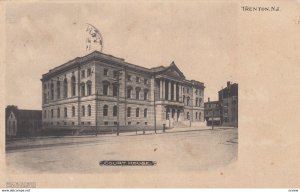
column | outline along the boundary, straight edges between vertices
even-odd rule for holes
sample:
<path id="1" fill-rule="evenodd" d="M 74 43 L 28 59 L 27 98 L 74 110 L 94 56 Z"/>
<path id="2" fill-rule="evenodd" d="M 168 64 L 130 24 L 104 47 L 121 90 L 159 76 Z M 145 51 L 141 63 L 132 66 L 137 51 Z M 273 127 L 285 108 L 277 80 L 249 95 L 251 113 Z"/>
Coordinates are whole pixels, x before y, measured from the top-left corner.
<path id="1" fill-rule="evenodd" d="M 169 81 L 168 92 L 168 100 L 171 100 L 171 81 Z"/>
<path id="2" fill-rule="evenodd" d="M 166 93 L 165 88 L 165 80 L 163 80 L 163 100 L 165 100 L 165 91 Z"/>
<path id="3" fill-rule="evenodd" d="M 160 98 L 161 100 L 163 96 L 162 93 L 162 89 L 163 91 L 162 86 L 162 80 L 160 78 Z"/>
<path id="4" fill-rule="evenodd" d="M 176 101 L 176 83 L 174 81 L 173 85 L 174 89 L 173 87 L 173 93 L 174 95 L 173 100 Z"/>
<path id="5" fill-rule="evenodd" d="M 183 101 L 182 100 L 181 91 L 182 93 L 182 87 L 180 83 L 178 89 L 179 87 L 179 102 Z"/>

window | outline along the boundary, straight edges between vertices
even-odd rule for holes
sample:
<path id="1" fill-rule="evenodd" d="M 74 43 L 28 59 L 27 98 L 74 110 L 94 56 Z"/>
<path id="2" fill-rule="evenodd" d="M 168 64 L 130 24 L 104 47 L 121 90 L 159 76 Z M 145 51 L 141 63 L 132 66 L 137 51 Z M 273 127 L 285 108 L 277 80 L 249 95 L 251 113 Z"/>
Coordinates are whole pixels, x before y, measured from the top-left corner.
<path id="1" fill-rule="evenodd" d="M 128 122 L 128 125 L 131 125 L 131 122 Z"/>
<path id="2" fill-rule="evenodd" d="M 104 105 L 103 108 L 103 116 L 107 116 L 108 114 L 108 105 Z"/>
<path id="3" fill-rule="evenodd" d="M 191 98 L 187 97 L 187 106 L 191 105 L 190 104 L 190 99 Z"/>
<path id="4" fill-rule="evenodd" d="M 185 106 L 185 96 L 183 96 L 183 102 Z"/>
<path id="5" fill-rule="evenodd" d="M 54 116 L 54 111 L 55 110 L 51 109 L 51 118 L 55 117 Z"/>
<path id="6" fill-rule="evenodd" d="M 131 107 L 128 107 L 127 110 L 127 117 L 131 117 Z"/>
<path id="7" fill-rule="evenodd" d="M 137 125 L 141 124 L 139 123 L 141 122 L 136 122 Z"/>
<path id="8" fill-rule="evenodd" d="M 50 86 L 51 88 L 51 92 L 50 90 L 51 98 L 53 101 L 54 99 L 54 84 L 52 82 Z"/>
<path id="9" fill-rule="evenodd" d="M 199 106 L 201 106 L 202 100 L 202 98 L 199 98 Z"/>
<path id="10" fill-rule="evenodd" d="M 89 81 L 87 83 L 87 94 L 88 96 L 92 94 L 92 83 L 93 82 Z"/>
<path id="11" fill-rule="evenodd" d="M 76 107 L 72 106 L 72 117 L 76 116 L 75 115 L 75 108 Z"/>
<path id="12" fill-rule="evenodd" d="M 139 117 L 139 108 L 136 108 L 136 117 Z"/>
<path id="13" fill-rule="evenodd" d="M 88 125 L 91 125 L 91 122 L 87 122 Z"/>
<path id="14" fill-rule="evenodd" d="M 61 123 L 57 122 L 57 126 L 58 125 Z"/>
<path id="15" fill-rule="evenodd" d="M 118 73 L 118 71 L 114 71 L 113 74 L 113 78 L 117 78 L 118 76 L 119 71 Z"/>
<path id="16" fill-rule="evenodd" d="M 131 75 L 127 75 L 127 80 L 130 81 L 131 81 Z"/>
<path id="17" fill-rule="evenodd" d="M 113 116 L 117 116 L 117 106 L 114 106 L 113 109 Z"/>
<path id="18" fill-rule="evenodd" d="M 105 120 L 104 125 L 108 125 L 108 121 L 106 121 Z"/>
<path id="19" fill-rule="evenodd" d="M 88 116 L 91 116 L 91 105 L 88 105 Z"/>
<path id="20" fill-rule="evenodd" d="M 82 106 L 82 116 L 85 116 L 85 106 Z"/>
<path id="21" fill-rule="evenodd" d="M 139 83 L 140 81 L 140 77 L 136 77 L 136 83 Z"/>
<path id="22" fill-rule="evenodd" d="M 75 125 L 75 122 L 72 122 L 72 125 Z"/>
<path id="23" fill-rule="evenodd" d="M 189 93 L 189 88 L 187 88 L 187 93 Z"/>
<path id="24" fill-rule="evenodd" d="M 60 108 L 57 108 L 57 118 L 60 118 Z"/>
<path id="25" fill-rule="evenodd" d="M 196 88 L 195 92 L 196 96 L 198 94 L 198 90 Z"/>
<path id="26" fill-rule="evenodd" d="M 83 83 L 81 83 L 81 96 L 85 96 L 85 84 Z"/>
<path id="27" fill-rule="evenodd" d="M 129 98 L 130 100 L 132 93 L 132 89 L 133 88 L 129 87 L 127 89 L 127 98 Z"/>
<path id="28" fill-rule="evenodd" d="M 144 100 L 148 100 L 148 90 L 144 90 Z"/>
<path id="29" fill-rule="evenodd" d="M 118 124 L 117 121 L 114 121 L 114 125 L 117 125 Z"/>
<path id="30" fill-rule="evenodd" d="M 104 76 L 108 76 L 108 69 L 104 69 Z"/>
<path id="31" fill-rule="evenodd" d="M 57 82 L 57 88 L 56 86 L 57 90 L 56 89 L 57 92 L 57 99 L 61 98 L 60 97 L 60 81 Z"/>
<path id="32" fill-rule="evenodd" d="M 103 95 L 108 95 L 109 91 L 109 87 L 108 83 L 103 83 Z"/>
<path id="33" fill-rule="evenodd" d="M 198 98 L 196 98 L 196 106 L 198 106 Z"/>
<path id="34" fill-rule="evenodd" d="M 144 117 L 146 118 L 148 114 L 147 108 L 145 109 L 144 110 Z"/>
<path id="35" fill-rule="evenodd" d="M 136 88 L 136 99 L 139 100 L 140 98 L 140 88 Z"/>
<path id="36" fill-rule="evenodd" d="M 88 68 L 87 71 L 87 77 L 91 76 L 91 68 Z"/>
<path id="37" fill-rule="evenodd" d="M 148 79 L 144 79 L 144 84 L 147 85 L 148 83 Z"/>
<path id="38" fill-rule="evenodd" d="M 82 70 L 81 73 L 81 78 L 85 78 L 85 70 Z"/>
<path id="39" fill-rule="evenodd" d="M 68 96 L 68 85 L 66 77 L 64 80 L 64 86 L 63 84 L 64 90 L 64 96 L 63 94 L 64 98 L 67 98 Z"/>
<path id="40" fill-rule="evenodd" d="M 114 97 L 118 96 L 118 85 L 117 84 L 113 84 L 113 95 Z"/>
<path id="41" fill-rule="evenodd" d="M 48 111 L 44 110 L 44 118 L 48 117 L 47 116 L 47 112 Z"/>
<path id="42" fill-rule="evenodd" d="M 201 119 L 201 112 L 199 112 L 199 114 L 198 118 Z"/>
<path id="43" fill-rule="evenodd" d="M 84 125 L 84 122 L 81 122 L 81 125 Z"/>
<path id="44" fill-rule="evenodd" d="M 65 106 L 64 111 L 64 117 L 67 117 L 67 108 Z"/>
<path id="45" fill-rule="evenodd" d="M 187 117 L 188 121 L 190 118 L 190 114 L 191 113 L 187 112 Z"/>
<path id="46" fill-rule="evenodd" d="M 148 125 L 147 121 L 146 123 L 145 121 L 145 125 Z"/>
<path id="47" fill-rule="evenodd" d="M 75 76 L 72 76 L 71 81 L 71 89 L 72 87 L 71 93 L 72 91 L 72 96 L 75 96 L 76 94 L 76 80 Z"/>
<path id="48" fill-rule="evenodd" d="M 64 122 L 64 125 L 67 125 L 67 122 Z"/>
<path id="49" fill-rule="evenodd" d="M 198 117 L 198 112 L 196 112 L 195 115 L 195 119 L 199 118 Z"/>

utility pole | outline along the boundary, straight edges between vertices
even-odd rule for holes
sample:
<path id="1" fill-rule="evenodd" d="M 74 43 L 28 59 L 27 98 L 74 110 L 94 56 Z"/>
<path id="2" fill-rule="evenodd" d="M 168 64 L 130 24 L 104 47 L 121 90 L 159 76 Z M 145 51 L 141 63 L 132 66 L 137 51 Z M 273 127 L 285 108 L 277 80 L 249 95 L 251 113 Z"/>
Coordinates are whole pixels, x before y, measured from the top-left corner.
<path id="1" fill-rule="evenodd" d="M 97 89 L 96 96 L 96 108 L 95 106 L 96 114 L 95 112 L 96 115 L 96 119 L 95 117 L 96 121 L 96 137 L 98 134 L 98 91 Z"/>
<path id="2" fill-rule="evenodd" d="M 120 80 L 119 75 L 120 77 L 120 71 L 118 71 L 117 74 L 117 89 L 118 87 L 117 96 L 117 136 L 119 136 L 119 130 L 120 132 L 119 127 L 119 113 L 120 115 L 119 110 L 119 106 L 120 92 L 120 86 L 119 82 Z"/>
<path id="3" fill-rule="evenodd" d="M 214 108 L 212 108 L 212 130 L 214 130 Z"/>

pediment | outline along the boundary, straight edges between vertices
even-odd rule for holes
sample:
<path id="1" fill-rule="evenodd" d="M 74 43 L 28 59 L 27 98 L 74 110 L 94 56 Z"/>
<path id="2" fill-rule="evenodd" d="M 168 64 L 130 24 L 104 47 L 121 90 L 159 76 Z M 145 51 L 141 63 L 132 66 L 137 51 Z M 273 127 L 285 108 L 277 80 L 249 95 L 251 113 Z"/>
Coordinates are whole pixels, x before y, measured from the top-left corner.
<path id="1" fill-rule="evenodd" d="M 161 73 L 162 74 L 166 76 L 172 77 L 178 79 L 185 79 L 185 76 L 183 74 L 178 68 L 173 61 L 172 64 Z"/>

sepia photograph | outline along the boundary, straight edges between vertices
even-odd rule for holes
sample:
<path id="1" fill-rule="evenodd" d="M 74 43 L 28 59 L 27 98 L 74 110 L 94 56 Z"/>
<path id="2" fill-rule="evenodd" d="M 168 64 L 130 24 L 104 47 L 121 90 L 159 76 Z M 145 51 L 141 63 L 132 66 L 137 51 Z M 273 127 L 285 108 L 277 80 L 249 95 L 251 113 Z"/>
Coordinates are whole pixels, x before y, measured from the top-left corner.
<path id="1" fill-rule="evenodd" d="M 299 135 L 300 131 L 292 128 L 289 135 L 282 135 L 279 126 L 276 106 L 271 103 L 273 94 L 279 96 L 275 91 L 281 82 L 293 81 L 287 77 L 291 69 L 287 62 L 284 69 L 274 70 L 287 59 L 283 49 L 290 55 L 290 64 L 299 62 L 299 42 L 292 38 L 299 39 L 299 2 L 287 3 L 276 1 L 272 3 L 253 1 L 244 3 L 240 1 L 167 1 L 142 1 L 138 3 L 133 1 L 49 2 L 13 2 L 0 3 L 3 10 L 2 28 L 4 47 L 1 71 L 3 75 L 3 107 L 2 137 L 3 143 L 1 160 L 4 180 L 0 185 L 7 188 L 34 188 L 137 187 L 276 187 L 288 187 L 297 183 L 289 177 L 273 183 L 271 177 L 277 177 L 284 169 L 291 175 L 299 175 L 295 161 L 284 165 L 275 160 L 281 155 L 265 148 L 280 145 L 276 149 L 283 150 L 288 144 L 280 139 Z M 287 33 L 278 29 L 287 30 L 292 35 L 282 44 L 282 35 Z M 287 90 L 291 90 L 297 85 L 289 82 Z M 275 18 L 281 18 L 276 25 L 269 23 Z M 284 49 L 288 42 L 293 42 L 290 49 Z M 281 73 L 278 80 L 270 74 Z M 265 31 L 277 31 L 279 35 L 273 35 Z M 294 160 L 299 159 L 299 153 L 294 153 Z M 284 99 L 291 101 L 298 94 Z M 266 118 L 266 110 L 273 118 Z M 264 183 L 263 177 L 269 181 Z M 273 110 L 267 110 L 273 105 Z"/>

